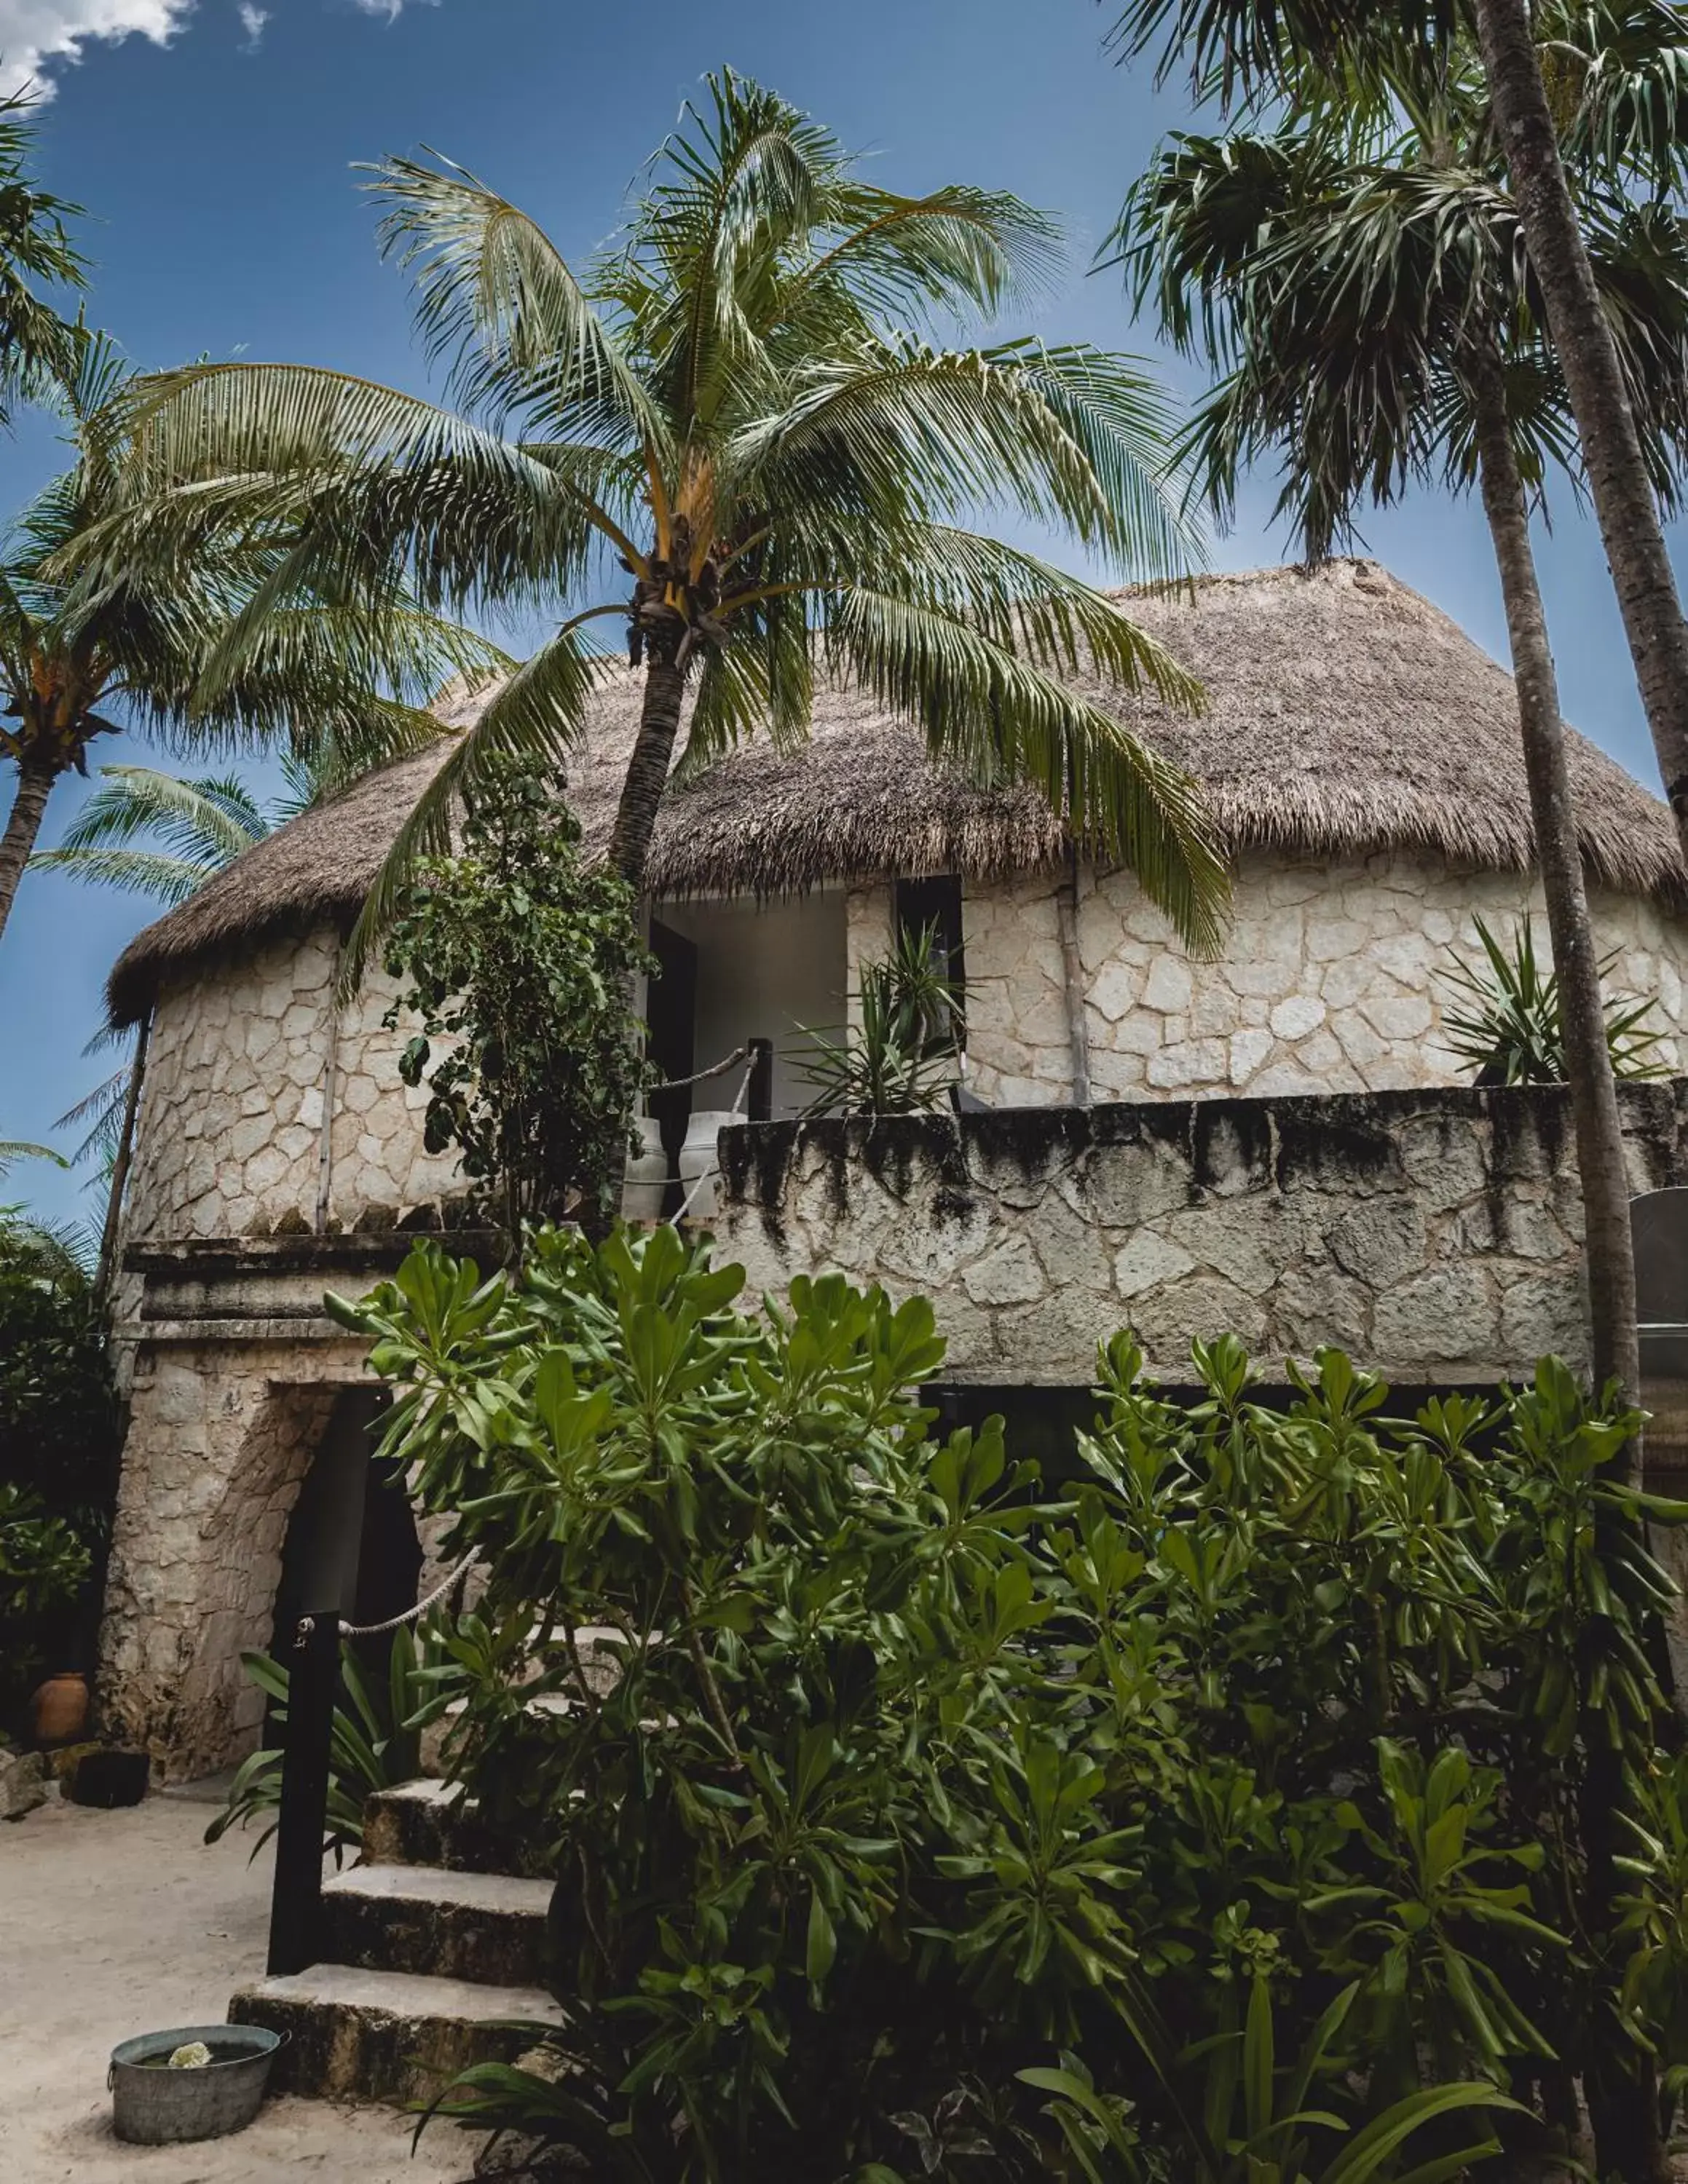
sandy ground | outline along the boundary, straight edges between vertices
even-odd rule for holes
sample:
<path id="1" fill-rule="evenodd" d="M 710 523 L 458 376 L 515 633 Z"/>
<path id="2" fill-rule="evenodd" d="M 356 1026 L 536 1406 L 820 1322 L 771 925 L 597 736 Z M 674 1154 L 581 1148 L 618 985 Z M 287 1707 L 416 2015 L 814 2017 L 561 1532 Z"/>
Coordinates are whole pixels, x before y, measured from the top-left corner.
<path id="1" fill-rule="evenodd" d="M 410 2121 L 394 2111 L 282 2098 L 268 2103 L 245 2133 L 173 2148 L 127 2147 L 112 2137 L 105 2077 L 109 2052 L 119 2041 L 143 2031 L 223 2020 L 233 1990 L 263 1970 L 270 1879 L 268 1851 L 250 1865 L 238 1836 L 210 1849 L 200 1841 L 210 1808 L 187 1797 L 165 1795 L 129 1811 L 96 1812 L 55 1802 L 0 1830 L 0 2177 L 7 2184 L 271 2184 L 271 2180 L 314 2179 L 327 2184 L 450 2184 L 469 2176 L 478 2140 L 448 2125 L 432 2126 L 412 2160 Z"/>

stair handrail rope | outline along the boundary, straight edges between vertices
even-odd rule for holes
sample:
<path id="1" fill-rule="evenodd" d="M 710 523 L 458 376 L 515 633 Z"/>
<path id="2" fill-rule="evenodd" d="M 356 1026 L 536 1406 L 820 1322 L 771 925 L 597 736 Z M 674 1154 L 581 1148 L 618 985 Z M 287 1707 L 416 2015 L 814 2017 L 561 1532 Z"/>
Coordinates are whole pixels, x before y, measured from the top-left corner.
<path id="1" fill-rule="evenodd" d="M 416 1620 L 438 1603 L 478 1561 L 479 1547 L 472 1550 L 428 1596 L 401 1613 L 380 1623 L 363 1626 L 341 1623 L 340 1635 L 346 1638 L 363 1638 L 385 1635 Z M 315 1626 L 316 1618 L 308 1614 L 299 1618 L 293 1643 L 296 1650 L 304 1646 Z"/>
<path id="2" fill-rule="evenodd" d="M 675 1212 L 669 1218 L 668 1225 L 677 1227 L 687 1215 L 694 1201 L 708 1181 L 718 1174 L 718 1146 L 716 1162 L 701 1173 Z M 729 1113 L 734 1119 L 740 1118 L 757 1066 L 757 1056 L 752 1050 Z"/>
<path id="3" fill-rule="evenodd" d="M 745 1044 L 735 1049 L 724 1060 L 709 1068 L 678 1079 L 665 1078 L 651 1088 L 652 1092 L 661 1094 L 671 1089 L 682 1089 L 703 1082 L 722 1074 L 751 1053 L 750 1045 Z"/>

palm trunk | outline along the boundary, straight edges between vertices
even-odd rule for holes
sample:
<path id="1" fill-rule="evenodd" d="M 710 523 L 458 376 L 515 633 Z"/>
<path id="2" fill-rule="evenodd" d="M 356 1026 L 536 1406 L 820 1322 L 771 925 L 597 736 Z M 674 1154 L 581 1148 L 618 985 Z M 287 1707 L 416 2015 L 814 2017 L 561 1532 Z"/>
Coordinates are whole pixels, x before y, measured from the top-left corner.
<path id="1" fill-rule="evenodd" d="M 56 774 L 54 768 L 25 760 L 20 764 L 14 803 L 0 844 L 0 936 L 3 935 L 22 872 L 34 848 Z"/>
<path id="2" fill-rule="evenodd" d="M 1474 0 L 1488 85 L 1532 266 L 1540 282 L 1554 348 L 1563 371 L 1594 504 L 1666 793 L 1688 856 L 1688 633 L 1623 375 L 1564 174 L 1534 40 L 1528 0 Z"/>
<path id="3" fill-rule="evenodd" d="M 1590 916 L 1557 684 L 1529 531 L 1528 505 L 1513 450 L 1499 355 L 1491 348 L 1473 361 L 1473 373 L 1482 495 L 1501 581 L 1518 698 L 1523 755 L 1561 1010 L 1584 1206 L 1595 1384 L 1617 1379 L 1628 1401 L 1639 1394 L 1639 1357 L 1629 1188 L 1616 1089 L 1607 1041 L 1596 944 Z"/>
<path id="4" fill-rule="evenodd" d="M 1523 745 L 1558 989 L 1583 1198 L 1596 1385 L 1614 1377 L 1632 1401 L 1640 1390 L 1635 1292 L 1627 1174 L 1557 685 L 1529 538 L 1528 506 L 1512 441 L 1500 356 L 1490 344 L 1472 359 L 1481 490 L 1501 580 L 1519 709 Z M 1597 2029 L 1585 2085 L 1602 2172 L 1620 2175 L 1630 2184 L 1663 2184 L 1668 2174 L 1658 2130 L 1658 2103 L 1653 2070 L 1630 2049 L 1615 2055 L 1605 2029 Z M 1620 1755 L 1593 1751 L 1587 1756 L 1581 1818 L 1591 1932 L 1609 1937 L 1615 1914 L 1617 1811 L 1622 1791 Z M 1640 1444 L 1633 1442 L 1621 1461 L 1627 1484 L 1640 1484 Z"/>
<path id="5" fill-rule="evenodd" d="M 648 665 L 638 735 L 623 784 L 608 852 L 609 864 L 640 894 L 659 807 L 666 786 L 682 714 L 685 668 L 654 657 Z"/>

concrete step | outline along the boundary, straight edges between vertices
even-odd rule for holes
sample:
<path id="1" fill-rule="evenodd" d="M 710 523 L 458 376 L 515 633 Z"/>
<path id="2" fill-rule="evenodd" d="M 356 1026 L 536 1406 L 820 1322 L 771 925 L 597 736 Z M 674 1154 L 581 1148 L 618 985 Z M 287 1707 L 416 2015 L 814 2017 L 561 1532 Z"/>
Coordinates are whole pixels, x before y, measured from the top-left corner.
<path id="1" fill-rule="evenodd" d="M 344 1871 L 324 1882 L 321 1950 L 329 1962 L 377 1970 L 427 1975 L 496 1986 L 537 1986 L 543 1981 L 545 1919 L 552 1888 L 544 1880 L 422 1864 L 369 1863 Z"/>
<path id="2" fill-rule="evenodd" d="M 461 1786 L 426 1777 L 372 1795 L 365 1804 L 363 1857 L 369 1864 L 433 1866 L 467 1872 L 534 1875 L 534 1852 L 506 1836 L 483 1819 Z"/>
<path id="3" fill-rule="evenodd" d="M 290 2036 L 277 2058 L 271 2088 L 316 2097 L 357 2098 L 403 2106 L 428 2103 L 460 2072 L 477 2062 L 513 2061 L 535 2042 L 538 2028 L 560 2026 L 563 2013 L 550 1995 L 534 1987 L 494 1986 L 325 1963 L 299 1975 L 265 1979 L 236 1994 L 229 2007 L 229 2021 L 261 2026 Z"/>

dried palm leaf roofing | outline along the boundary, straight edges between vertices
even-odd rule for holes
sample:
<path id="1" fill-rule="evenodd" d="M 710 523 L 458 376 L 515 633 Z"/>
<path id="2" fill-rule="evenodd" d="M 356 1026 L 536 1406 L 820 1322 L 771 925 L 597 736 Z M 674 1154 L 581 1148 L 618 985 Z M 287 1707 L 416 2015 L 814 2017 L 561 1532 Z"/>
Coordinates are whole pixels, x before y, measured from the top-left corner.
<path id="1" fill-rule="evenodd" d="M 1345 560 L 1310 573 L 1291 567 L 1204 579 L 1180 595 L 1130 594 L 1129 611 L 1203 681 L 1207 710 L 1197 719 L 1176 716 L 1151 698 L 1109 698 L 1109 705 L 1199 781 L 1232 846 L 1325 860 L 1406 848 L 1469 868 L 1527 870 L 1533 861 L 1532 833 L 1512 679 L 1447 617 L 1373 562 Z M 820 693 L 811 743 L 786 756 L 758 742 L 735 751 L 691 785 L 670 790 L 658 822 L 649 872 L 652 898 L 795 892 L 825 881 L 950 872 L 987 881 L 1048 867 L 1065 853 L 1063 827 L 1031 788 L 983 789 L 927 761 L 919 734 L 854 692 Z M 448 747 L 384 768 L 255 846 L 190 900 L 144 930 L 118 960 L 108 990 L 115 1022 L 137 1021 L 165 980 L 278 934 L 353 916 L 403 820 Z M 1681 907 L 1688 886 L 1666 805 L 1574 731 L 1569 755 L 1588 870 L 1596 883 Z M 624 672 L 606 681 L 590 744 L 571 766 L 570 795 L 590 848 L 606 844 L 636 723 L 640 681 Z M 443 715 L 453 727 L 470 724 L 472 703 Z"/>

